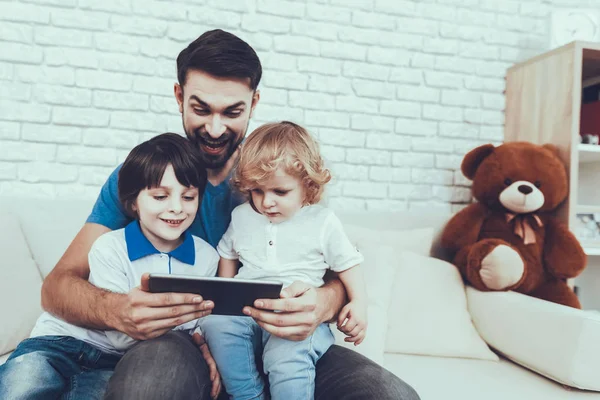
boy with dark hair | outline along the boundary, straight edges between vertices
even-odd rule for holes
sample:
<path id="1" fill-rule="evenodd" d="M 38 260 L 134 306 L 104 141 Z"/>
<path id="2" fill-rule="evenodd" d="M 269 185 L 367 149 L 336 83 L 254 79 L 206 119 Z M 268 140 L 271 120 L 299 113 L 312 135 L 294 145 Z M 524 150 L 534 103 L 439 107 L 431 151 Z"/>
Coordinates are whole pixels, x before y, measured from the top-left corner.
<path id="1" fill-rule="evenodd" d="M 206 181 L 206 172 L 197 152 L 185 138 L 173 133 L 167 133 L 155 137 L 135 147 L 125 160 L 119 174 L 118 193 L 121 203 L 133 219 L 126 227 L 103 234 L 94 243 L 88 255 L 90 271 L 89 282 L 97 287 L 116 293 L 126 293 L 138 285 L 144 273 L 182 274 L 204 276 L 215 276 L 219 258 L 214 248 L 203 240 L 190 234 L 187 230 L 194 220 Z M 88 329 L 76 326 L 46 312 L 40 316 L 29 338 L 20 343 L 4 365 L 0 365 L 0 399 L 44 399 L 64 397 L 71 399 L 103 399 L 107 380 L 122 354 L 138 342 L 120 331 Z M 196 320 L 172 328 L 191 335 L 196 325 Z"/>
<path id="2" fill-rule="evenodd" d="M 43 283 L 42 300 L 44 308 L 77 324 L 98 329 L 116 329 L 136 339 L 146 340 L 127 352 L 117 366 L 107 391 L 107 399 L 208 398 L 210 390 L 209 365 L 200 355 L 195 342 L 181 332 L 170 332 L 174 326 L 207 315 L 213 307 L 192 294 L 155 294 L 147 292 L 147 282 L 142 278 L 141 287 L 124 294 L 108 293 L 86 282 L 89 272 L 86 256 L 94 240 L 104 232 L 122 228 L 130 221 L 117 199 L 117 167 L 104 186 L 89 218 L 55 268 Z M 216 247 L 231 221 L 231 212 L 242 200 L 231 191 L 228 178 L 238 159 L 238 148 L 244 137 L 252 114 L 260 98 L 258 87 L 262 72 L 260 61 L 252 48 L 238 37 L 221 30 L 214 30 L 203 34 L 180 53 L 177 61 L 179 82 L 174 85 L 174 92 L 187 138 L 198 148 L 207 167 L 208 180 L 201 206 L 189 230 Z M 260 301 L 245 310 L 260 326 L 273 335 L 292 340 L 304 340 L 323 322 L 333 320 L 346 301 L 343 285 L 338 279 L 332 279 L 318 289 L 297 281 L 283 291 L 281 299 Z M 389 372 L 356 353 L 338 346 L 332 346 L 317 364 L 315 398 L 366 398 L 412 400 L 418 398 L 414 390 Z M 289 310 L 282 314 L 272 310 Z M 148 321 L 152 321 L 152 330 L 148 328 Z"/>

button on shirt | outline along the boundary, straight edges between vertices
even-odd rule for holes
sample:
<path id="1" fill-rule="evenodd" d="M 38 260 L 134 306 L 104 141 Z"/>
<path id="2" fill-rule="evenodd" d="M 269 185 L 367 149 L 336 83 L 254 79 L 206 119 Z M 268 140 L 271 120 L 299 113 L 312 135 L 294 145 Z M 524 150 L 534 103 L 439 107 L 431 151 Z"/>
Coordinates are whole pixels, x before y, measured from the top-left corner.
<path id="1" fill-rule="evenodd" d="M 239 259 L 242 265 L 235 278 L 270 280 L 282 282 L 285 287 L 298 280 L 317 287 L 324 285 L 323 277 L 328 267 L 337 272 L 344 271 L 363 262 L 363 257 L 348 239 L 338 218 L 331 210 L 319 205 L 304 206 L 290 219 L 278 224 L 271 223 L 267 217 L 254 211 L 248 202 L 236 207 L 232 214 L 232 220 L 217 248 L 220 256 L 226 259 Z"/>
<path id="2" fill-rule="evenodd" d="M 90 271 L 89 281 L 96 286 L 117 293 L 125 293 L 140 285 L 141 277 L 144 273 L 181 274 L 212 277 L 216 275 L 219 257 L 214 248 L 201 239 L 186 232 L 182 244 L 169 253 L 160 253 L 143 234 L 137 221 L 133 221 L 124 228 L 106 233 L 95 241 L 88 256 Z M 136 342 L 132 339 L 119 331 L 104 331 L 87 329 L 70 324 L 45 312 L 39 318 L 32 332 L 31 337 L 50 335 L 71 336 L 88 343 L 107 353 L 121 354 Z M 191 329 L 195 327 L 195 321 L 176 327 L 176 329 Z"/>

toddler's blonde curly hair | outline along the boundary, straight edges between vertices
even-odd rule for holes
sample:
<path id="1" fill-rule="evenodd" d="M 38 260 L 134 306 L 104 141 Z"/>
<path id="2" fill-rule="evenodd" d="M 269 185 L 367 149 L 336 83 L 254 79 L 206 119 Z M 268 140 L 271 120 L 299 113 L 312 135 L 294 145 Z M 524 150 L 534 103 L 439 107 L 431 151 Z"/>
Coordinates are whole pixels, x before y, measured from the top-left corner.
<path id="1" fill-rule="evenodd" d="M 283 122 L 265 124 L 254 130 L 245 141 L 241 149 L 240 159 L 233 176 L 232 181 L 239 191 L 250 198 L 250 191 L 258 184 L 262 184 L 272 176 L 278 168 L 282 168 L 287 174 L 299 178 L 305 189 L 305 204 L 314 204 L 319 202 L 325 185 L 331 180 L 330 171 L 324 167 L 324 163 L 320 153 L 318 144 L 304 128 L 292 122 L 282 121 Z"/>

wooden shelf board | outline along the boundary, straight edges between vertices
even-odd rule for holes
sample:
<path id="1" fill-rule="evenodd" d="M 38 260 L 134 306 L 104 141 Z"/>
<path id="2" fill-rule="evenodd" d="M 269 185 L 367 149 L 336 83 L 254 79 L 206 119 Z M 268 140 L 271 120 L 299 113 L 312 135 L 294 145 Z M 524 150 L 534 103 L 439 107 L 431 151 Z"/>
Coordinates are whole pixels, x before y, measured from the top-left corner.
<path id="1" fill-rule="evenodd" d="M 589 50 L 600 51 L 600 43 L 596 42 L 582 41 L 576 41 L 575 44 L 580 45 L 583 50 Z"/>
<path id="2" fill-rule="evenodd" d="M 585 253 L 589 256 L 600 256 L 600 240 L 580 240 L 580 243 L 583 248 Z"/>
<path id="3" fill-rule="evenodd" d="M 595 246 L 591 246 L 585 247 L 583 248 L 586 255 L 591 256 L 600 256 L 600 242 L 597 247 Z"/>
<path id="4" fill-rule="evenodd" d="M 576 213 L 579 214 L 589 214 L 600 213 L 600 205 L 578 205 L 576 208 Z"/>
<path id="5" fill-rule="evenodd" d="M 584 144 L 578 144 L 579 156 L 579 162 L 582 163 L 600 162 L 600 145 Z"/>
<path id="6" fill-rule="evenodd" d="M 600 75 L 600 53 L 598 44 L 592 45 L 588 43 L 584 43 L 582 49 L 583 60 L 582 71 L 582 79 L 586 80 Z"/>

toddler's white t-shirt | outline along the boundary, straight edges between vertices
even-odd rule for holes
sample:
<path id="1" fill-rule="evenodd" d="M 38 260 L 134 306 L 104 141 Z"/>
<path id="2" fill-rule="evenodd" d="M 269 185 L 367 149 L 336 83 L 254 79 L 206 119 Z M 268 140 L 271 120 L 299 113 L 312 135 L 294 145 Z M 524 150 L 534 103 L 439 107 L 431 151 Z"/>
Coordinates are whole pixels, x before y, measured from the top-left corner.
<path id="1" fill-rule="evenodd" d="M 324 284 L 323 277 L 328 267 L 336 272 L 344 271 L 363 262 L 363 257 L 349 240 L 338 217 L 329 209 L 320 205 L 312 205 L 303 207 L 290 219 L 280 223 L 271 223 L 267 217 L 255 211 L 249 203 L 244 203 L 233 210 L 231 223 L 218 245 L 217 250 L 220 256 L 226 259 L 239 259 L 242 265 L 235 278 L 255 280 L 270 280 L 282 282 L 285 287 L 298 280 L 319 288 Z"/>

